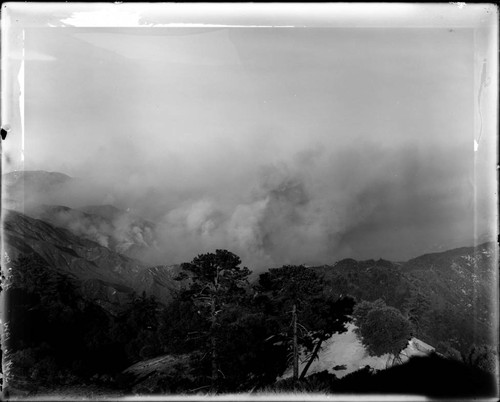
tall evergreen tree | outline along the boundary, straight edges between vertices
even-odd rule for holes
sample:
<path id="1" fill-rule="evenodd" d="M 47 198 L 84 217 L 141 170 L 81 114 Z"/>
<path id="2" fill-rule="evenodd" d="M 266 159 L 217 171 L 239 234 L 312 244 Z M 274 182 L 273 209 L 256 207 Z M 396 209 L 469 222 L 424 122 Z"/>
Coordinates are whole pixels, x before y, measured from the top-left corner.
<path id="1" fill-rule="evenodd" d="M 178 276 L 179 280 L 190 278 L 191 283 L 185 294 L 189 296 L 198 308 L 198 313 L 210 323 L 208 333 L 209 347 L 211 358 L 211 382 L 213 391 L 217 389 L 220 374 L 218 352 L 218 331 L 220 324 L 220 314 L 228 304 L 235 303 L 244 295 L 250 272 L 247 267 L 240 267 L 241 261 L 239 257 L 226 250 L 216 250 L 216 252 L 199 255 L 190 262 L 182 264 L 182 273 Z"/>
<path id="2" fill-rule="evenodd" d="M 420 292 L 414 290 L 406 302 L 406 308 L 408 319 L 412 323 L 414 331 L 414 335 L 417 337 L 421 336 L 422 331 L 429 323 L 428 314 L 431 309 L 431 304 L 427 297 Z"/>

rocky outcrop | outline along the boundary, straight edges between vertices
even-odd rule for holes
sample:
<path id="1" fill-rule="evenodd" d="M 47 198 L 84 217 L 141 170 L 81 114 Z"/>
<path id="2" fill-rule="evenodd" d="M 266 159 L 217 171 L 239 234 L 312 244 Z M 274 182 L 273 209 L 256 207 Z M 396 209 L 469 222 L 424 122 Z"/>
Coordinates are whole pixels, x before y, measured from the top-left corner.
<path id="1" fill-rule="evenodd" d="M 122 381 L 127 383 L 131 390 L 135 394 L 155 394 L 168 392 L 171 393 L 177 391 L 177 386 L 182 385 L 184 388 L 190 380 L 190 361 L 191 357 L 188 355 L 164 355 L 147 360 L 141 361 L 124 370 L 122 374 Z"/>

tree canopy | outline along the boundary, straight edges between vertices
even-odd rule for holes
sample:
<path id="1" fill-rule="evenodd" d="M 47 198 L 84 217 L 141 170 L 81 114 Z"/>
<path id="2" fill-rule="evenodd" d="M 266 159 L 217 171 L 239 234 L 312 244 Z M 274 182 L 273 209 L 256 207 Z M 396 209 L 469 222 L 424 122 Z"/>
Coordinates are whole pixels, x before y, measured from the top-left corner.
<path id="1" fill-rule="evenodd" d="M 178 280 L 189 278 L 191 282 L 189 288 L 184 291 L 184 297 L 190 299 L 197 308 L 197 313 L 209 322 L 209 329 L 204 333 L 199 333 L 200 338 L 206 335 L 211 357 L 211 383 L 214 390 L 219 386 L 218 381 L 219 377 L 224 374 L 220 369 L 219 347 L 221 340 L 221 318 L 226 309 L 233 303 L 245 296 L 247 281 L 250 271 L 245 267 L 240 267 L 241 261 L 238 256 L 226 250 L 216 250 L 215 253 L 200 254 L 189 263 L 182 264 L 183 272 L 179 275 Z"/>
<path id="2" fill-rule="evenodd" d="M 402 314 L 399 310 L 393 307 L 386 306 L 382 300 L 378 300 L 372 303 L 364 301 L 357 305 L 354 310 L 354 315 L 357 327 L 357 333 L 360 337 L 363 344 L 371 355 L 376 356 L 381 356 L 385 354 L 390 354 L 397 357 L 400 353 L 407 345 L 411 337 L 411 324 Z"/>

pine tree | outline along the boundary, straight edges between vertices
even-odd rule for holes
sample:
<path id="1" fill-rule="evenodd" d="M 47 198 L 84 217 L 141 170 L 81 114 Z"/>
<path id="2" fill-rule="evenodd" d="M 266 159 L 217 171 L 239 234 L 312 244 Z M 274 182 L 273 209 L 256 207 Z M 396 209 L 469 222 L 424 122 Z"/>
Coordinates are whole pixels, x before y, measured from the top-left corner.
<path id="1" fill-rule="evenodd" d="M 212 390 L 216 392 L 220 374 L 218 356 L 218 337 L 220 313 L 229 305 L 236 302 L 244 293 L 250 271 L 245 267 L 240 267 L 241 261 L 239 257 L 226 250 L 216 250 L 216 252 L 199 255 L 190 262 L 182 264 L 182 272 L 177 279 L 181 280 L 189 278 L 191 283 L 184 295 L 191 299 L 198 309 L 198 313 L 209 321 L 209 329 L 207 335 L 211 360 L 211 378 Z"/>

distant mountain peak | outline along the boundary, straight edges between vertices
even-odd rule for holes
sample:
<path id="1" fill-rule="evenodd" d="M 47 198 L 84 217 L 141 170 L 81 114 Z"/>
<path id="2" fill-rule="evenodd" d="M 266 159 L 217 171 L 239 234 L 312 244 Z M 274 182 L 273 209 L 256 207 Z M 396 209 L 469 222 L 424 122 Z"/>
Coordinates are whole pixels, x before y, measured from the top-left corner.
<path id="1" fill-rule="evenodd" d="M 43 179 L 48 177 L 63 180 L 67 180 L 72 179 L 72 177 L 64 173 L 52 171 L 38 170 L 14 170 L 16 171 L 9 172 L 2 175 L 5 178 L 20 179 L 24 178 L 35 179 Z"/>
<path id="2" fill-rule="evenodd" d="M 103 204 L 99 205 L 88 205 L 77 209 L 89 214 L 91 214 L 103 217 L 103 218 L 112 220 L 122 215 L 127 212 L 120 209 L 110 204 Z"/>

